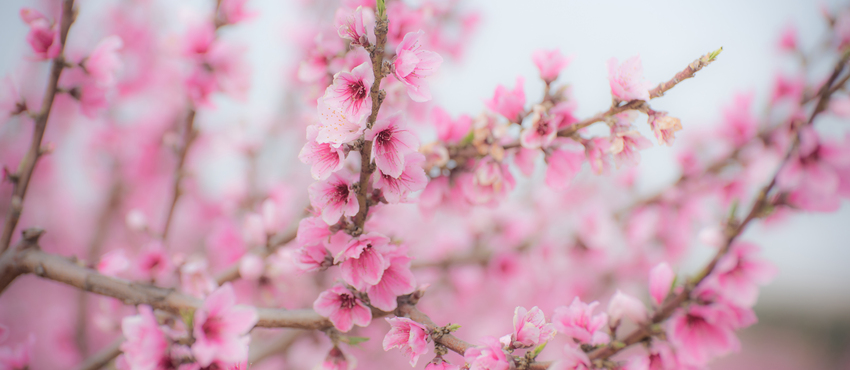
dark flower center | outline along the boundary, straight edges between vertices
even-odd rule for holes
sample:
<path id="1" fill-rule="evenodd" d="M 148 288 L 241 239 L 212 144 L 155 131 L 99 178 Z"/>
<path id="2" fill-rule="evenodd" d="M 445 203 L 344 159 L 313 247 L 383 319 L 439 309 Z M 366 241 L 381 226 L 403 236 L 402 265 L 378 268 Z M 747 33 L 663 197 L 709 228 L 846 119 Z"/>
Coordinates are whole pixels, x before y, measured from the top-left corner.
<path id="1" fill-rule="evenodd" d="M 349 294 L 343 294 L 341 295 L 340 296 L 340 307 L 344 309 L 350 309 L 356 306 L 356 298 Z"/>

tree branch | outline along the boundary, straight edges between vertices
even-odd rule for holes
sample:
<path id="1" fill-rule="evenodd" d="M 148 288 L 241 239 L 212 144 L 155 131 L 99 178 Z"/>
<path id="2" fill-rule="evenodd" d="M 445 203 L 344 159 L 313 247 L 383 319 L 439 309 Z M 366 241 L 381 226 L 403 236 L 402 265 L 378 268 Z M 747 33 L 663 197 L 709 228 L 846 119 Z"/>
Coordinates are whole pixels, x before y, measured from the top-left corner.
<path id="1" fill-rule="evenodd" d="M 10 246 L 12 236 L 22 213 L 26 192 L 37 162 L 42 153 L 41 143 L 43 138 L 55 96 L 58 91 L 58 82 L 65 66 L 64 48 L 69 30 L 75 18 L 74 9 L 74 0 L 64 0 L 62 10 L 59 33 L 59 53 L 52 61 L 50 74 L 46 91 L 43 100 L 40 112 L 34 118 L 34 129 L 30 147 L 20 163 L 15 176 L 11 202 L 0 240 L 0 254 Z"/>

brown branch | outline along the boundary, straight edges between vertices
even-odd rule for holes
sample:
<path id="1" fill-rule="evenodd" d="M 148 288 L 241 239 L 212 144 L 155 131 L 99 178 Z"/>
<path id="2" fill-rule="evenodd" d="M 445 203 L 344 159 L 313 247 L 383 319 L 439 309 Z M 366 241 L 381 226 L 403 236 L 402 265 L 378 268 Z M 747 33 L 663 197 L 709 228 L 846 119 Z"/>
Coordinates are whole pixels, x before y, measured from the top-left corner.
<path id="1" fill-rule="evenodd" d="M 64 0 L 62 10 L 59 33 L 59 54 L 51 61 L 51 70 L 46 91 L 42 103 L 41 109 L 34 119 L 34 129 L 30 147 L 18 167 L 13 179 L 14 184 L 11 202 L 0 240 L 0 254 L 10 246 L 12 236 L 16 228 L 23 210 L 23 205 L 28 186 L 39 158 L 42 154 L 41 144 L 49 117 L 54 99 L 58 91 L 58 83 L 62 72 L 65 67 L 64 48 L 69 30 L 75 18 L 74 0 Z"/>
<path id="2" fill-rule="evenodd" d="M 750 210 L 741 222 L 731 221 L 727 223 L 725 230 L 726 239 L 724 245 L 698 275 L 686 284 L 682 291 L 664 304 L 652 317 L 650 324 L 642 326 L 630 333 L 622 342 L 626 346 L 614 346 L 613 342 L 588 354 L 591 360 L 603 360 L 634 344 L 638 343 L 650 337 L 654 334 L 652 326 L 662 322 L 668 318 L 685 303 L 691 300 L 690 295 L 712 272 L 721 258 L 729 251 L 734 241 L 752 221 L 759 217 L 772 205 L 768 198 L 769 193 L 775 186 L 779 170 L 777 170 L 769 183 L 762 189 Z M 838 62 L 828 80 L 820 90 L 817 104 L 806 124 L 811 125 L 819 114 L 825 110 L 833 92 L 833 85 L 850 58 L 850 52 L 846 52 Z M 793 140 L 791 145 L 788 149 L 779 169 L 791 158 L 799 144 L 799 131 L 802 125 L 794 125 L 792 129 Z"/>
<path id="3" fill-rule="evenodd" d="M 194 123 L 196 116 L 196 109 L 189 109 L 186 119 L 186 126 L 183 133 L 183 141 L 178 151 L 178 162 L 174 174 L 172 185 L 172 195 L 162 231 L 162 240 L 166 241 L 171 226 L 177 203 L 182 193 L 180 186 L 185 173 L 185 163 L 191 145 L 197 135 L 194 127 Z"/>
<path id="4" fill-rule="evenodd" d="M 118 338 L 120 339 L 115 341 L 95 354 L 87 358 L 79 365 L 74 369 L 79 370 L 95 370 L 103 368 L 111 361 L 122 353 L 120 347 L 120 346 L 124 339 Z"/>
<path id="5" fill-rule="evenodd" d="M 414 305 L 408 304 L 401 304 L 397 310 L 398 316 L 406 316 L 415 321 L 425 325 L 430 331 L 439 328 L 429 317 L 420 311 Z M 449 349 L 461 355 L 463 355 L 466 350 L 474 346 L 471 344 L 450 334 L 445 334 L 434 338 L 433 338 L 435 342 L 443 345 Z"/>
<path id="6" fill-rule="evenodd" d="M 271 237 L 266 247 L 258 249 L 256 252 L 260 257 L 264 258 L 271 254 L 279 247 L 295 239 L 297 231 L 293 230 L 285 233 L 280 233 Z M 239 267 L 238 261 L 215 276 L 216 283 L 220 285 L 226 282 L 237 280 L 240 276 Z"/>
<path id="7" fill-rule="evenodd" d="M 260 342 L 254 341 L 253 345 L 249 348 L 248 363 L 249 366 L 255 365 L 269 357 L 286 352 L 292 344 L 306 332 L 302 331 L 297 331 L 289 330 L 270 340 Z"/>
<path id="8" fill-rule="evenodd" d="M 376 120 L 379 111 L 384 98 L 385 94 L 380 88 L 380 84 L 385 75 L 383 70 L 384 48 L 387 40 L 388 22 L 385 12 L 376 22 L 375 28 L 376 44 L 369 48 L 370 56 L 373 68 L 374 80 L 370 90 L 370 95 L 372 102 L 372 110 L 367 122 L 367 129 L 371 129 Z M 363 144 L 360 149 L 361 161 L 361 167 L 358 192 L 357 196 L 359 205 L 359 211 L 352 219 L 354 226 L 350 233 L 353 235 L 358 235 L 362 233 L 370 205 L 367 199 L 370 193 L 370 178 L 373 171 L 371 153 L 373 144 L 372 141 L 365 140 L 365 133 Z"/>

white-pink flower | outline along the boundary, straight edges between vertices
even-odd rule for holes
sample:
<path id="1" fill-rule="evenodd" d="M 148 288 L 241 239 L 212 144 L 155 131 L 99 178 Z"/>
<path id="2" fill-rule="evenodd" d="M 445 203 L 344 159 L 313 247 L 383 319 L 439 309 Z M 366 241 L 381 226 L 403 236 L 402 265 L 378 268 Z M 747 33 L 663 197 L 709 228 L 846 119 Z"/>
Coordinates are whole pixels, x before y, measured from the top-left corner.
<path id="1" fill-rule="evenodd" d="M 550 83 L 557 79 L 559 74 L 562 69 L 570 64 L 572 57 L 564 57 L 558 49 L 548 50 L 541 49 L 533 52 L 532 55 L 532 60 L 538 69 L 541 77 L 546 83 Z"/>
<path id="2" fill-rule="evenodd" d="M 373 173 L 373 188 L 381 190 L 383 196 L 389 204 L 394 204 L 406 201 L 409 193 L 418 191 L 424 189 L 428 182 L 428 176 L 426 175 L 422 166 L 425 160 L 425 156 L 418 152 L 412 152 L 406 155 L 404 162 L 404 169 L 399 177 L 393 177 L 384 173 L 380 168 Z"/>
<path id="3" fill-rule="evenodd" d="M 356 10 L 348 16 L 340 13 L 343 10 L 338 11 L 335 22 L 337 26 L 339 36 L 350 41 L 352 46 L 364 46 L 369 45 L 370 40 L 373 36 L 371 31 L 374 27 L 375 19 L 371 9 L 358 6 Z"/>
<path id="4" fill-rule="evenodd" d="M 516 307 L 513 319 L 514 331 L 511 337 L 511 345 L 516 348 L 531 347 L 547 341 L 554 336 L 555 332 L 554 326 L 550 323 L 546 323 L 544 313 L 535 305 L 530 311 L 521 306 Z"/>
<path id="5" fill-rule="evenodd" d="M 613 95 L 618 99 L 622 101 L 641 100 L 648 101 L 650 98 L 649 93 L 650 83 L 646 81 L 643 76 L 642 65 L 639 55 L 628 59 L 618 66 L 618 62 L 617 58 L 611 58 L 608 62 L 608 74 L 610 87 Z"/>
<path id="6" fill-rule="evenodd" d="M 681 122 L 678 118 L 672 117 L 667 115 L 667 112 L 658 111 L 648 115 L 649 124 L 654 133 L 659 145 L 663 145 L 672 146 L 675 139 L 675 132 L 679 131 L 683 128 Z"/>
<path id="7" fill-rule="evenodd" d="M 208 366 L 214 362 L 219 362 L 229 364 L 243 362 L 247 360 L 250 338 L 247 334 L 257 322 L 258 316 L 254 308 L 236 306 L 236 298 L 231 283 L 225 283 L 208 296 L 200 308 L 195 312 L 193 333 L 195 341 L 191 348 L 193 354 L 200 366 Z"/>
<path id="8" fill-rule="evenodd" d="M 675 275 L 671 267 L 665 262 L 660 263 L 650 271 L 649 282 L 649 290 L 652 298 L 656 305 L 660 305 L 667 296 L 671 289 L 671 287 L 675 278 Z"/>
<path id="9" fill-rule="evenodd" d="M 559 333 L 569 336 L 582 343 L 589 344 L 600 344 L 609 342 L 609 335 L 601 330 L 607 325 L 608 319 L 607 314 L 603 313 L 593 315 L 594 308 L 599 305 L 599 301 L 586 304 L 577 297 L 573 301 L 570 306 L 561 306 L 556 308 L 553 316 L 552 321 Z"/>
<path id="10" fill-rule="evenodd" d="M 395 77 L 405 85 L 409 96 L 413 101 L 420 102 L 431 100 L 431 95 L 429 87 L 425 82 L 424 78 L 435 73 L 436 69 L 440 66 L 443 60 L 441 56 L 434 52 L 421 49 L 421 44 L 419 39 L 425 32 L 420 30 L 417 32 L 410 32 L 405 35 L 402 41 L 396 48 L 396 57 L 392 64 L 393 66 L 392 70 Z"/>
<path id="11" fill-rule="evenodd" d="M 585 152 L 581 150 L 570 150 L 569 148 L 563 147 L 553 150 L 546 158 L 547 166 L 546 170 L 545 181 L 546 185 L 555 190 L 559 191 L 567 188 L 572 180 L 581 168 L 581 166 L 585 159 Z"/>
<path id="12" fill-rule="evenodd" d="M 519 123 L 522 121 L 521 113 L 524 111 L 525 97 L 523 86 L 524 80 L 521 76 L 517 77 L 515 86 L 513 90 L 509 91 L 502 85 L 498 85 L 495 91 L 493 98 L 484 102 L 486 106 L 493 111 L 500 114 L 512 122 Z"/>
<path id="13" fill-rule="evenodd" d="M 122 67 L 122 62 L 118 54 L 119 50 L 123 47 L 123 40 L 118 36 L 112 35 L 101 40 L 89 56 L 84 60 L 83 65 L 86 71 L 99 86 L 109 87 L 115 85 L 115 74 Z"/>
<path id="14" fill-rule="evenodd" d="M 374 82 L 374 78 L 371 61 L 367 58 L 366 61 L 351 70 L 351 72 L 340 71 L 334 75 L 333 83 L 326 90 L 322 98 L 326 104 L 334 109 L 338 110 L 350 120 L 354 122 L 359 122 L 364 119 L 366 115 L 370 114 L 372 109 L 372 99 L 370 95 L 370 90 Z"/>
<path id="15" fill-rule="evenodd" d="M 359 120 L 344 113 L 341 108 L 336 108 L 327 103 L 320 97 L 317 102 L 320 123 L 319 128 L 319 132 L 315 140 L 319 143 L 328 143 L 338 148 L 341 144 L 350 142 L 359 138 L 365 128 L 365 120 Z"/>
<path id="16" fill-rule="evenodd" d="M 207 261 L 204 259 L 194 259 L 180 266 L 180 275 L 181 287 L 184 292 L 199 298 L 203 297 L 215 290 L 217 286 L 216 282 L 208 272 L 207 267 Z"/>
<path id="17" fill-rule="evenodd" d="M 388 252 L 390 238 L 375 232 L 371 232 L 351 240 L 344 250 L 338 254 L 333 262 L 340 263 L 342 276 L 346 283 L 352 286 L 359 291 L 364 291 L 371 286 L 376 285 L 380 281 L 384 271 L 389 267 L 389 261 L 384 257 L 384 253 Z"/>
<path id="18" fill-rule="evenodd" d="M 386 335 L 383 341 L 383 347 L 386 352 L 393 348 L 398 348 L 407 356 L 411 358 L 410 362 L 411 366 L 415 367 L 420 355 L 427 353 L 428 349 L 428 342 L 430 338 L 429 331 L 427 327 L 419 323 L 408 318 L 400 317 L 386 318 L 391 327 L 390 331 Z"/>
<path id="19" fill-rule="evenodd" d="M 341 284 L 336 284 L 332 288 L 322 292 L 316 300 L 313 305 L 314 310 L 321 315 L 328 318 L 339 331 L 348 332 L 355 325 L 363 327 L 368 326 L 372 318 L 371 310 L 358 298 Z"/>
<path id="20" fill-rule="evenodd" d="M 510 368 L 510 363 L 508 362 L 506 354 L 502 348 L 501 343 L 496 338 L 487 336 L 482 339 L 483 346 L 468 348 L 464 354 L 464 359 L 469 365 L 469 370 L 506 370 Z"/>
<path id="21" fill-rule="evenodd" d="M 352 370 L 356 368 L 357 360 L 352 356 L 350 356 L 341 351 L 340 347 L 334 346 L 329 352 L 325 359 L 322 363 L 317 365 L 314 369 L 317 370 Z"/>
<path id="22" fill-rule="evenodd" d="M 310 186 L 308 190 L 311 203 L 314 207 L 321 209 L 322 220 L 329 225 L 336 224 L 342 216 L 353 216 L 357 214 L 359 210 L 359 204 L 355 193 L 351 187 L 355 180 L 354 176 L 349 174 L 333 173 L 327 180 L 315 183 Z"/>
<path id="23" fill-rule="evenodd" d="M 615 327 L 618 326 L 622 318 L 626 317 L 636 323 L 644 323 L 648 318 L 648 314 L 646 308 L 642 302 L 636 298 L 621 292 L 620 290 L 617 290 L 608 305 L 608 314 L 611 325 Z"/>
<path id="24" fill-rule="evenodd" d="M 537 105 L 533 108 L 532 123 L 530 127 L 523 130 L 520 136 L 520 142 L 523 147 L 530 149 L 537 149 L 548 146 L 554 140 L 557 135 L 558 130 L 562 117 L 560 116 L 550 116 L 545 113 L 542 106 Z"/>
<path id="25" fill-rule="evenodd" d="M 168 361 L 167 349 L 169 344 L 154 315 L 151 307 L 146 305 L 138 306 L 139 315 L 125 317 L 122 321 L 122 333 L 125 339 L 120 347 L 126 362 L 130 369 L 139 370 L 159 370 L 163 368 L 162 363 Z"/>
<path id="26" fill-rule="evenodd" d="M 494 205 L 500 200 L 506 197 L 509 192 L 513 189 L 516 183 L 506 164 L 497 161 L 491 157 L 487 156 L 479 161 L 472 174 L 466 174 L 460 177 L 459 180 L 464 194 L 471 203 L 478 204 Z"/>
<path id="27" fill-rule="evenodd" d="M 416 152 L 419 147 L 419 141 L 415 134 L 405 128 L 405 126 L 401 121 L 403 117 L 399 114 L 395 114 L 391 116 L 377 121 L 370 130 L 366 131 L 365 139 L 373 141 L 372 155 L 378 168 L 383 173 L 392 177 L 397 178 L 401 175 L 405 167 L 405 158 L 408 153 Z"/>
<path id="28" fill-rule="evenodd" d="M 59 54 L 60 50 L 59 34 L 57 24 L 49 20 L 41 13 L 33 9 L 27 8 L 23 8 L 20 12 L 21 19 L 29 25 L 30 29 L 26 37 L 27 41 L 30 45 L 35 54 L 37 60 L 43 60 L 55 58 Z"/>
<path id="29" fill-rule="evenodd" d="M 625 131 L 612 132 L 609 139 L 610 143 L 610 150 L 617 168 L 624 166 L 635 166 L 639 164 L 640 160 L 640 155 L 639 151 L 651 147 L 652 143 L 641 135 L 638 131 L 634 130 Z"/>
<path id="30" fill-rule="evenodd" d="M 332 258 L 327 249 L 320 242 L 319 244 L 307 245 L 303 246 L 294 253 L 294 263 L 301 273 L 325 269 L 332 265 Z"/>
<path id="31" fill-rule="evenodd" d="M 301 162 L 306 164 L 311 165 L 311 174 L 314 179 L 319 180 L 325 180 L 334 172 L 339 171 L 344 166 L 345 152 L 341 146 L 335 147 L 328 143 L 318 143 L 317 140 L 320 128 L 314 125 L 307 126 L 307 141 L 300 152 L 298 157 Z"/>
<path id="32" fill-rule="evenodd" d="M 219 15 L 222 21 L 228 24 L 235 24 L 253 18 L 257 13 L 245 10 L 245 5 L 248 0 L 221 0 L 219 8 Z"/>
<path id="33" fill-rule="evenodd" d="M 389 266 L 383 273 L 380 281 L 376 284 L 368 288 L 367 292 L 371 305 L 386 312 L 394 311 L 397 307 L 397 297 L 401 295 L 412 293 L 415 289 L 415 279 L 413 274 L 410 269 L 410 264 L 411 258 L 405 255 L 403 250 L 400 248 L 385 254 L 383 258 L 389 262 Z"/>

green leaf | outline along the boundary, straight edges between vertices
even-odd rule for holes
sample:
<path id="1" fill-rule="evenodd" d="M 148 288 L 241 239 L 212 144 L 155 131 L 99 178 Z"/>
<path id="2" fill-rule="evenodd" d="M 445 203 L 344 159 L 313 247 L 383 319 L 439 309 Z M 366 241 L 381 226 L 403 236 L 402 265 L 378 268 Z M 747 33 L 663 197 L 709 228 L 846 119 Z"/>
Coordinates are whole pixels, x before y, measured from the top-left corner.
<path id="1" fill-rule="evenodd" d="M 474 136 L 474 132 L 473 130 L 469 130 L 471 131 L 462 139 L 461 144 L 463 146 L 468 145 L 473 142 Z"/>
<path id="2" fill-rule="evenodd" d="M 448 332 L 454 332 L 460 329 L 461 327 L 461 325 L 457 324 L 451 324 L 446 328 L 450 331 Z"/>
<path id="3" fill-rule="evenodd" d="M 547 345 L 548 343 L 548 341 L 541 344 L 534 349 L 532 356 L 535 358 L 540 354 Z"/>
<path id="4" fill-rule="evenodd" d="M 356 345 L 363 342 L 367 341 L 371 338 L 367 337 L 347 336 L 345 336 L 341 338 L 342 341 L 350 345 Z"/>
<path id="5" fill-rule="evenodd" d="M 193 329 L 193 323 L 195 311 L 195 309 L 189 308 L 182 308 L 179 312 L 181 317 L 188 329 L 190 333 Z"/>
<path id="6" fill-rule="evenodd" d="M 377 0 L 376 3 L 377 14 L 379 19 L 381 19 L 385 18 L 386 7 L 385 0 Z"/>
<path id="7" fill-rule="evenodd" d="M 714 60 L 723 50 L 723 48 L 721 46 L 720 48 L 710 53 L 709 54 L 708 56 L 709 62 L 715 61 Z"/>

